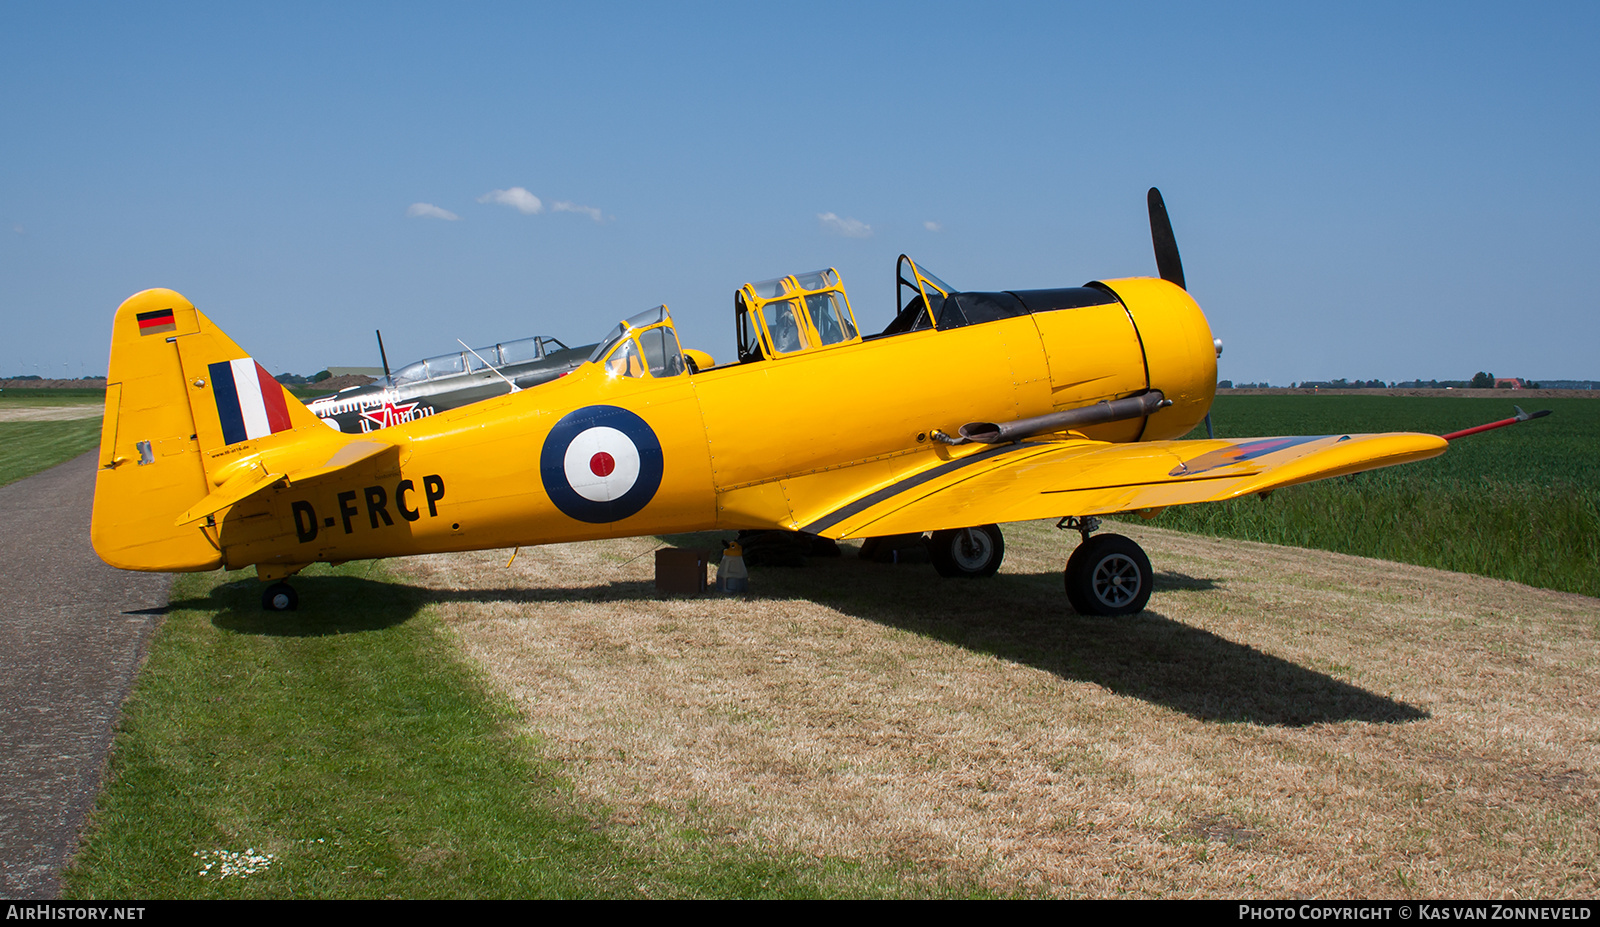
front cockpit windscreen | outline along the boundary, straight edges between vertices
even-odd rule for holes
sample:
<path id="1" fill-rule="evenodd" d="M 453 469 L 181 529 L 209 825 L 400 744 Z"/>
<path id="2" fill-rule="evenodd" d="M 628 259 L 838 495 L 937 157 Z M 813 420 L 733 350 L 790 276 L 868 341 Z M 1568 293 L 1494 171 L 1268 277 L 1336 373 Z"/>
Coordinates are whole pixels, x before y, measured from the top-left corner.
<path id="1" fill-rule="evenodd" d="M 663 305 L 631 317 L 614 328 L 589 357 L 592 362 L 603 358 L 606 371 L 613 376 L 641 377 L 647 374 L 655 378 L 676 376 L 686 371 L 687 367 L 667 308 Z"/>
<path id="2" fill-rule="evenodd" d="M 606 356 L 617 343 L 630 331 L 644 328 L 665 321 L 670 322 L 666 306 L 661 305 L 635 315 L 613 327 L 607 335 L 590 354 L 587 361 L 592 362 Z"/>
<path id="3" fill-rule="evenodd" d="M 897 312 L 895 318 L 881 334 L 888 335 L 933 328 L 944 307 L 945 297 L 956 291 L 941 279 L 922 268 L 906 255 L 901 255 L 897 261 L 896 272 Z"/>
<path id="4" fill-rule="evenodd" d="M 412 383 L 427 381 L 427 374 L 426 361 L 417 361 L 403 367 L 392 375 L 392 379 L 395 386 L 400 386 Z"/>
<path id="5" fill-rule="evenodd" d="M 607 355 L 614 346 L 620 341 L 627 331 L 625 323 L 619 323 L 611 329 L 591 353 L 587 360 L 592 363 Z"/>

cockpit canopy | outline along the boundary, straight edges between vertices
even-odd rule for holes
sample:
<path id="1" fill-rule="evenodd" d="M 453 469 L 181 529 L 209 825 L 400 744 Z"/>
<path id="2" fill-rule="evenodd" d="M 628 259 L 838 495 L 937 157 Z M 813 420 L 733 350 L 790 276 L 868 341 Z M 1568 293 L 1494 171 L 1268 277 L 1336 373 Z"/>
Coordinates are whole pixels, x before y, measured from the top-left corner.
<path id="1" fill-rule="evenodd" d="M 588 361 L 601 361 L 607 373 L 612 376 L 633 377 L 649 376 L 656 378 L 676 376 L 688 370 L 667 306 L 661 305 L 620 322 L 592 352 Z"/>
<path id="2" fill-rule="evenodd" d="M 490 367 L 499 368 L 542 360 L 553 350 L 566 350 L 567 346 L 557 339 L 546 336 L 534 337 L 431 357 L 406 365 L 392 375 L 393 385 L 399 386 L 484 370 Z"/>
<path id="3" fill-rule="evenodd" d="M 744 362 L 797 354 L 861 341 L 861 337 L 837 269 L 830 268 L 743 285 L 735 294 L 735 305 L 739 361 Z"/>
<path id="4" fill-rule="evenodd" d="M 894 321 L 875 338 L 932 328 L 941 331 L 1040 312 L 1117 303 L 1117 298 L 1102 286 L 992 292 L 957 291 L 902 253 L 896 266 L 897 312 Z"/>

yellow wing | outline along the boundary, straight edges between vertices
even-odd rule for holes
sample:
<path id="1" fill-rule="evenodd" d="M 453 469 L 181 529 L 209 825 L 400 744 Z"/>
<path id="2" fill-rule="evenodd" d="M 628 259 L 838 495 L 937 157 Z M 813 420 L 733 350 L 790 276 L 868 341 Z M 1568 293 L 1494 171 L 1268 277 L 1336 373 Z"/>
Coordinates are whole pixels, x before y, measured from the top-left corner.
<path id="1" fill-rule="evenodd" d="M 978 449 L 961 448 L 946 459 L 934 459 L 915 471 L 897 473 L 894 480 L 846 500 L 793 499 L 800 529 L 836 539 L 888 535 L 1071 515 L 1088 516 L 1236 498 L 1285 486 L 1430 458 L 1444 452 L 1449 444 L 1438 436 L 1412 433 L 1275 437 L 1234 440 L 1161 441 L 1115 445 L 1067 436 Z"/>

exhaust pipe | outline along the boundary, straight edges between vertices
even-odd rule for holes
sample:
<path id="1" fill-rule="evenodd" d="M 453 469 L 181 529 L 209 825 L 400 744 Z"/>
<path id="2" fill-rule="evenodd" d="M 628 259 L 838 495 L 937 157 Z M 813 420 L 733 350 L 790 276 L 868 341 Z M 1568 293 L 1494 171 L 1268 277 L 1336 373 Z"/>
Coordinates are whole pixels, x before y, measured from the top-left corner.
<path id="1" fill-rule="evenodd" d="M 947 444 L 958 445 L 972 442 L 994 444 L 1016 441 L 1038 434 L 1092 426 L 1115 421 L 1144 417 L 1172 404 L 1160 390 L 1151 390 L 1143 395 L 1098 403 L 1093 405 L 999 424 L 984 422 L 967 423 L 959 429 L 960 438 L 954 438 L 937 431 L 933 436 Z"/>

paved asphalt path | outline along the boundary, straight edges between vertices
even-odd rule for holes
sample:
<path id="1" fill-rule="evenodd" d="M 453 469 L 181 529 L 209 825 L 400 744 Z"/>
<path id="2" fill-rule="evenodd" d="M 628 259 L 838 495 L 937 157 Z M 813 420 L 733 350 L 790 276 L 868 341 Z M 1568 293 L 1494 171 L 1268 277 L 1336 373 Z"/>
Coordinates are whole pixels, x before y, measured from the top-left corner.
<path id="1" fill-rule="evenodd" d="M 92 452 L 0 489 L 0 899 L 45 899 L 59 896 L 59 875 L 76 847 L 81 828 L 99 793 L 116 720 L 148 643 L 166 605 L 171 575 L 121 572 L 103 564 L 92 551 L 89 529 L 97 452 Z"/>

